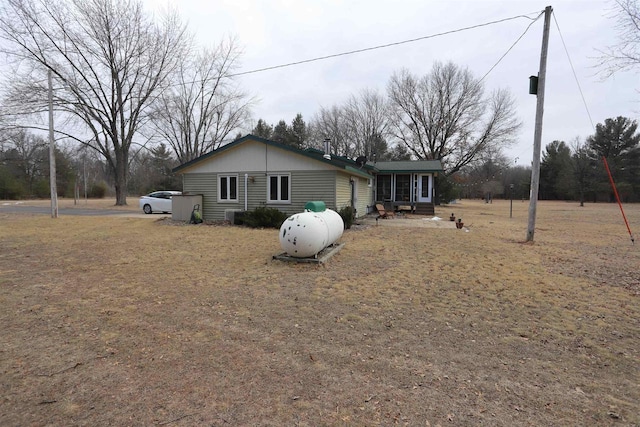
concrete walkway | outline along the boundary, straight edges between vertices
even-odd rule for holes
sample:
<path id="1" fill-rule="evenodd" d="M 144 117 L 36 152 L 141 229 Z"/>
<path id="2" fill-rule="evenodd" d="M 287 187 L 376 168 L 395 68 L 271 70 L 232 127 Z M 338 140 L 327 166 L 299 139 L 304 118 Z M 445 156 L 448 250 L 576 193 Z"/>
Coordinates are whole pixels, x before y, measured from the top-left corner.
<path id="1" fill-rule="evenodd" d="M 376 222 L 377 215 L 368 215 L 362 218 L 358 218 L 355 223 L 363 225 L 397 227 L 408 227 L 431 228 L 437 228 L 456 229 L 455 223 L 446 218 L 442 218 L 438 220 L 431 219 L 434 217 L 426 217 L 418 215 L 407 214 L 403 215 L 397 215 L 391 218 L 379 218 Z"/>

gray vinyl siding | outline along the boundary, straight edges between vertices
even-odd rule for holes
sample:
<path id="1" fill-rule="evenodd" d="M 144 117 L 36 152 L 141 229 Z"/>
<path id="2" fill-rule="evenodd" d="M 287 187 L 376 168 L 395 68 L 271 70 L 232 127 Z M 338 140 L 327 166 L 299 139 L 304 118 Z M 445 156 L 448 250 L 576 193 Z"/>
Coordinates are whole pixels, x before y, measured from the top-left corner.
<path id="1" fill-rule="evenodd" d="M 358 191 L 357 204 L 356 208 L 357 210 L 356 217 L 360 217 L 365 215 L 368 213 L 367 208 L 370 206 L 372 197 L 372 189 L 369 185 L 369 180 L 361 178 L 354 178 L 358 180 Z"/>
<path id="2" fill-rule="evenodd" d="M 183 194 L 203 195 L 202 201 L 203 206 L 201 206 L 202 212 L 206 212 L 206 206 L 213 200 L 214 202 L 217 189 L 216 176 L 215 174 L 185 174 L 183 177 Z"/>
<path id="3" fill-rule="evenodd" d="M 238 210 L 244 210 L 245 197 L 244 186 L 244 174 L 237 174 L 238 181 L 237 202 L 232 202 L 218 203 L 218 173 L 198 173 L 196 174 L 184 174 L 183 191 L 192 194 L 200 194 L 203 196 L 202 211 L 203 219 L 208 220 L 221 220 L 225 218 L 225 210 L 229 209 Z M 249 201 L 251 200 L 253 184 L 249 182 Z M 234 174 L 224 174 L 227 175 L 236 175 Z"/>
<path id="4" fill-rule="evenodd" d="M 371 189 L 368 185 L 368 180 L 363 178 L 346 174 L 339 174 L 336 185 L 337 191 L 337 211 L 347 206 L 351 206 L 351 187 L 350 180 L 353 179 L 357 182 L 357 192 L 356 213 L 356 217 L 360 217 L 367 214 L 367 207 L 369 206 L 371 199 Z"/>
<path id="5" fill-rule="evenodd" d="M 338 211 L 343 208 L 351 205 L 351 194 L 350 175 L 342 173 L 338 175 L 336 185 L 337 207 Z"/>
<path id="6" fill-rule="evenodd" d="M 296 171 L 291 173 L 291 205 L 269 205 L 279 209 L 289 214 L 289 215 L 303 211 L 305 204 L 309 201 L 324 201 L 327 208 L 336 210 L 336 171 Z"/>
<path id="7" fill-rule="evenodd" d="M 247 209 L 250 211 L 260 206 L 266 206 L 267 194 L 267 178 L 263 170 L 259 172 L 248 173 L 253 179 L 248 181 L 248 196 Z M 244 192 L 243 194 L 242 207 L 244 210 Z M 244 174 L 243 176 L 243 185 L 244 183 Z"/>
<path id="8" fill-rule="evenodd" d="M 305 205 L 308 201 L 323 200 L 328 208 L 336 210 L 336 171 L 295 171 L 290 173 L 290 195 L 291 203 L 285 204 L 277 203 L 267 204 L 267 175 L 262 171 L 260 172 L 247 172 L 249 177 L 248 183 L 247 206 L 249 211 L 261 206 L 266 206 L 278 209 L 289 215 L 303 211 Z M 203 204 L 202 208 L 203 218 L 207 220 L 219 220 L 224 219 L 224 210 L 229 209 L 245 210 L 245 194 L 244 190 L 245 178 L 242 171 L 238 176 L 238 203 L 218 203 L 217 190 L 217 173 L 184 174 L 183 191 L 192 194 L 201 194 L 203 198 Z M 288 172 L 274 172 L 269 174 L 283 174 Z"/>

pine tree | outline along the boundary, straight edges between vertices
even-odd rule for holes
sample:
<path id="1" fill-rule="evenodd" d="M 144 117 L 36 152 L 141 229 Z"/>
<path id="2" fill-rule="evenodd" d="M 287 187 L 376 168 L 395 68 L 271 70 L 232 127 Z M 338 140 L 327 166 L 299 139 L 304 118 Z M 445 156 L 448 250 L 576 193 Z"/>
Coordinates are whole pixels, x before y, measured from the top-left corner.
<path id="1" fill-rule="evenodd" d="M 303 148 L 305 145 L 308 138 L 307 126 L 302 116 L 302 114 L 298 113 L 292 122 L 290 129 L 290 135 L 291 143 L 298 148 Z"/>
<path id="2" fill-rule="evenodd" d="M 280 143 L 289 145 L 289 130 L 288 126 L 284 120 L 280 120 L 277 124 L 273 129 L 272 140 Z"/>
<path id="3" fill-rule="evenodd" d="M 570 149 L 565 142 L 556 140 L 546 146 L 542 158 L 540 175 L 540 199 L 565 200 L 570 198 L 571 191 L 574 186 L 571 159 L 571 153 Z"/>
<path id="4" fill-rule="evenodd" d="M 598 170 L 599 174 L 598 179 L 600 190 L 609 192 L 609 200 L 614 201 L 608 182 L 608 178 L 602 162 L 602 157 L 606 158 L 619 193 L 624 201 L 637 200 L 640 196 L 640 171 L 638 171 L 638 161 L 640 157 L 640 135 L 637 131 L 638 125 L 636 121 L 620 116 L 614 119 L 610 118 L 605 120 L 604 124 L 599 123 L 596 127 L 596 132 L 586 140 L 599 165 Z"/>
<path id="5" fill-rule="evenodd" d="M 260 118 L 252 132 L 253 135 L 257 136 L 262 138 L 269 139 L 272 137 L 273 129 L 273 127 Z"/>

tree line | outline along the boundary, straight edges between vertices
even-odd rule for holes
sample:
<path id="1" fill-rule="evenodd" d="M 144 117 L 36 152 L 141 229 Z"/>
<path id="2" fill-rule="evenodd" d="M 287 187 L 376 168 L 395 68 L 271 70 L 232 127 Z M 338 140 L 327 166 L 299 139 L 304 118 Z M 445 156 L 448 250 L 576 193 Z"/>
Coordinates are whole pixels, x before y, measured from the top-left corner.
<path id="1" fill-rule="evenodd" d="M 596 126 L 595 133 L 582 141 L 577 138 L 569 143 L 563 141 L 555 140 L 547 144 L 542 152 L 539 191 L 539 200 L 577 200 L 582 206 L 585 201 L 598 202 L 614 202 L 614 195 L 603 158 L 606 159 L 618 192 L 623 202 L 640 202 L 640 134 L 637 121 L 624 117 L 608 118 Z M 453 178 L 453 197 L 485 198 L 489 196 L 500 198 L 528 199 L 530 186 L 531 168 L 509 164 L 509 160 L 499 154 L 494 153 L 493 157 L 487 158 L 476 166 L 466 169 Z"/>
<path id="2" fill-rule="evenodd" d="M 0 132 L 0 199 L 48 198 L 50 194 L 50 178 L 49 143 L 45 138 L 23 129 Z M 101 198 L 111 194 L 111 190 L 114 186 L 114 178 L 110 169 L 102 158 L 88 148 L 77 150 L 72 145 L 58 144 L 55 149 L 57 194 L 61 197 L 80 199 L 85 198 Z M 168 188 L 180 188 L 179 178 L 172 174 L 172 169 L 179 164 L 173 154 L 163 143 L 147 151 L 141 152 L 130 160 L 128 187 L 129 194 L 145 194 L 157 189 Z"/>
<path id="3" fill-rule="evenodd" d="M 579 200 L 582 206 L 585 201 L 614 201 L 613 193 L 605 167 L 603 157 L 606 159 L 619 194 L 623 202 L 640 202 L 640 135 L 637 122 L 626 117 L 608 118 L 596 126 L 596 132 L 583 142 L 576 140 L 570 144 L 560 141 L 554 141 L 547 145 L 542 157 L 540 175 L 540 199 Z"/>

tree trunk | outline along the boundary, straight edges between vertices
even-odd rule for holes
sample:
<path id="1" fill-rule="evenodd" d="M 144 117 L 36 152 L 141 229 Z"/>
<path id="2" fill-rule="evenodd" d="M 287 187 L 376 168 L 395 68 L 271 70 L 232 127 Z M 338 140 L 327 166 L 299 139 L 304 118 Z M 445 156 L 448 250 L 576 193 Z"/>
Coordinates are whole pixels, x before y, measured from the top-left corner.
<path id="1" fill-rule="evenodd" d="M 116 206 L 126 206 L 127 204 L 126 198 L 127 194 L 127 174 L 128 164 L 127 153 L 120 150 L 116 150 L 115 186 L 116 198 Z"/>

